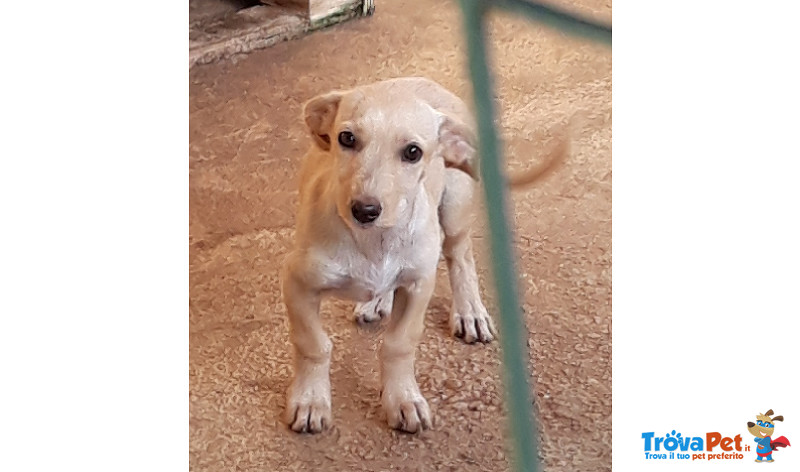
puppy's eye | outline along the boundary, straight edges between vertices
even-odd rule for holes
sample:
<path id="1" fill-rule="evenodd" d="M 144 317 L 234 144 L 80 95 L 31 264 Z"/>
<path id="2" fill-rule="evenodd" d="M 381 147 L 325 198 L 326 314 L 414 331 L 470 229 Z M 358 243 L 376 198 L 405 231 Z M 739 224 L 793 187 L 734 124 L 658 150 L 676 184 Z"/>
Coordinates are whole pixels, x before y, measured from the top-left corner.
<path id="1" fill-rule="evenodd" d="M 414 163 L 420 160 L 424 152 L 417 146 L 412 144 L 406 147 L 403 152 L 403 161 Z"/>
<path id="2" fill-rule="evenodd" d="M 346 131 L 342 131 L 338 136 L 338 140 L 339 144 L 346 148 L 353 148 L 356 142 L 356 138 L 352 132 Z"/>

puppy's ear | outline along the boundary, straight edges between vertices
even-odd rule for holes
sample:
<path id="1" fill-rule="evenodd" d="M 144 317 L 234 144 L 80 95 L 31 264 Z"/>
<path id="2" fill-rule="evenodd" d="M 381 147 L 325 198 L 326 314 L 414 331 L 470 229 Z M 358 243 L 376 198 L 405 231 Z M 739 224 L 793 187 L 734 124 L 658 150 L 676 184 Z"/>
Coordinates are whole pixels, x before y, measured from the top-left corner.
<path id="1" fill-rule="evenodd" d="M 775 421 L 779 421 L 783 422 L 784 421 L 784 417 L 781 415 L 777 416 L 776 416 L 773 418 L 772 419 L 773 423 Z"/>
<path id="2" fill-rule="evenodd" d="M 773 414 L 773 410 L 771 409 L 769 409 L 765 414 L 765 416 L 771 416 Z"/>
<path id="3" fill-rule="evenodd" d="M 317 145 L 324 150 L 329 150 L 331 146 L 331 142 L 330 131 L 337 113 L 342 96 L 341 92 L 333 92 L 315 97 L 307 102 L 304 108 L 304 115 L 305 121 Z"/>
<path id="4" fill-rule="evenodd" d="M 445 162 L 445 166 L 457 169 L 466 173 L 476 180 L 479 180 L 476 161 L 477 153 L 476 149 L 477 141 L 475 134 L 471 127 L 459 120 L 445 114 L 440 114 L 439 142 L 441 147 L 441 152 Z"/>

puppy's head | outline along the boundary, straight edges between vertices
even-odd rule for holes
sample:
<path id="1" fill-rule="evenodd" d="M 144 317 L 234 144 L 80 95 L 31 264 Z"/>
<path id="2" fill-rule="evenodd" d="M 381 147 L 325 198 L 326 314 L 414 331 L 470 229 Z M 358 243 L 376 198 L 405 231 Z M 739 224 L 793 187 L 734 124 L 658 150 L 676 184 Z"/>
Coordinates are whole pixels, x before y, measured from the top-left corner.
<path id="1" fill-rule="evenodd" d="M 405 89 L 386 87 L 367 86 L 344 92 L 333 92 L 316 97 L 305 105 L 305 121 L 316 145 L 336 161 L 337 175 L 331 177 L 337 184 L 337 212 L 350 226 L 363 228 L 374 226 L 387 228 L 403 222 L 403 216 L 409 214 L 416 199 L 425 194 L 438 199 L 444 186 L 444 167 L 454 167 L 476 178 L 473 162 L 475 154 L 475 137 L 469 126 L 433 107 L 426 101 Z"/>
<path id="2" fill-rule="evenodd" d="M 783 421 L 783 416 L 777 416 L 771 417 L 773 414 L 773 410 L 769 409 L 765 414 L 760 414 L 756 416 L 757 422 L 748 422 L 747 424 L 749 433 L 759 438 L 773 435 L 774 429 L 775 421 Z"/>

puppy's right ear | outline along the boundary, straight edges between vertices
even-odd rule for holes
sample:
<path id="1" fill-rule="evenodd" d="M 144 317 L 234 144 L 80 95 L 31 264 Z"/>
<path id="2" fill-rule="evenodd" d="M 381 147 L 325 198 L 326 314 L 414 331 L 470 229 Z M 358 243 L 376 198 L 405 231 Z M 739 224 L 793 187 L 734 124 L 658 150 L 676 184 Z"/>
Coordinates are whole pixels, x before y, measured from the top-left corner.
<path id="1" fill-rule="evenodd" d="M 304 115 L 305 121 L 317 145 L 324 150 L 329 150 L 331 146 L 330 132 L 334 122 L 342 96 L 341 92 L 332 92 L 314 98 L 307 102 L 304 108 Z"/>

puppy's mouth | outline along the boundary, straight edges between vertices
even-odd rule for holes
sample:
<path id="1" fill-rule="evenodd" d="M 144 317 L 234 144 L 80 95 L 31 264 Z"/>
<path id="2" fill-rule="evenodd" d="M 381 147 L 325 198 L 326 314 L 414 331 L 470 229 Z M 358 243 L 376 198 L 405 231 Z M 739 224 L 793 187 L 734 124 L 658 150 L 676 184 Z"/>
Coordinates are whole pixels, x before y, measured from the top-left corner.
<path id="1" fill-rule="evenodd" d="M 382 217 L 376 218 L 370 221 L 360 221 L 356 218 L 351 215 L 346 215 L 348 216 L 342 218 L 348 226 L 354 230 L 361 231 L 378 230 L 387 228 L 387 220 Z"/>
<path id="2" fill-rule="evenodd" d="M 367 222 L 361 222 L 354 219 L 352 221 L 354 227 L 362 229 L 369 229 L 378 226 L 376 222 L 375 221 Z"/>
<path id="3" fill-rule="evenodd" d="M 359 222 L 354 219 L 350 219 L 350 225 L 355 228 L 359 230 L 367 231 L 371 230 L 378 231 L 387 230 L 392 228 L 396 225 L 391 224 L 388 219 L 380 218 L 375 221 L 366 223 Z"/>
<path id="4" fill-rule="evenodd" d="M 766 437 L 768 435 L 767 432 L 762 431 L 758 432 L 763 436 L 761 437 Z"/>

